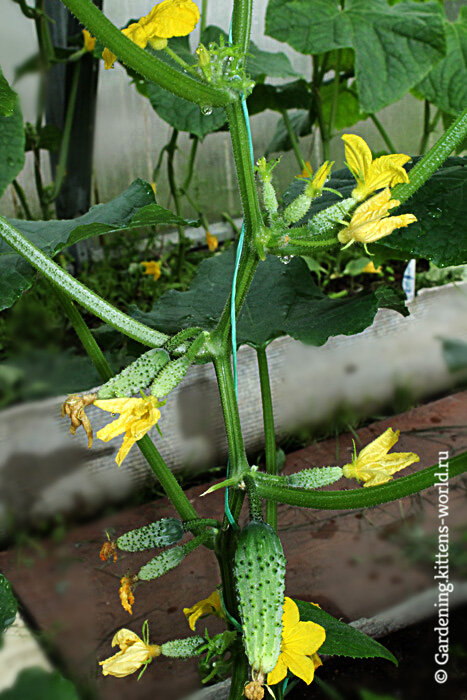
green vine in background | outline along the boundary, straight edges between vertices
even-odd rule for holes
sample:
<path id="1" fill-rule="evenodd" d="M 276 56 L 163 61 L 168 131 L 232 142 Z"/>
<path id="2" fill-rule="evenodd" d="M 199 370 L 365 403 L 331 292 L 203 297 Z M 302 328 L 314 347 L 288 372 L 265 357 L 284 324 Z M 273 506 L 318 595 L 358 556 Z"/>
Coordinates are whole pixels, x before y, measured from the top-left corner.
<path id="1" fill-rule="evenodd" d="M 277 475 L 277 457 L 273 406 L 266 348 L 256 348 L 262 403 L 264 432 L 265 452 L 265 468 L 267 474 Z M 277 503 L 272 500 L 266 500 L 266 522 L 277 530 Z"/>

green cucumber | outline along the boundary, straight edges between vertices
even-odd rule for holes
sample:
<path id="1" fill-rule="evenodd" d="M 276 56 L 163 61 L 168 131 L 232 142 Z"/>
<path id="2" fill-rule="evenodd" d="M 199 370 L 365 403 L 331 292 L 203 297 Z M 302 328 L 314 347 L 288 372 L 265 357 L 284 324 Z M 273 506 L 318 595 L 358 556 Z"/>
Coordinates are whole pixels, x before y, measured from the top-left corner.
<path id="1" fill-rule="evenodd" d="M 253 519 L 240 533 L 235 556 L 234 572 L 239 610 L 242 626 L 245 650 L 252 669 L 253 678 L 261 677 L 272 671 L 276 665 L 281 650 L 282 621 L 284 598 L 286 560 L 282 548 L 281 542 L 274 529 L 259 519 Z"/>
<path id="2" fill-rule="evenodd" d="M 150 350 L 142 355 L 134 362 L 127 366 L 124 370 L 100 387 L 98 394 L 98 399 L 108 399 L 122 397 L 129 397 L 139 392 L 149 386 L 156 375 L 170 360 L 169 354 L 163 349 L 156 348 Z"/>

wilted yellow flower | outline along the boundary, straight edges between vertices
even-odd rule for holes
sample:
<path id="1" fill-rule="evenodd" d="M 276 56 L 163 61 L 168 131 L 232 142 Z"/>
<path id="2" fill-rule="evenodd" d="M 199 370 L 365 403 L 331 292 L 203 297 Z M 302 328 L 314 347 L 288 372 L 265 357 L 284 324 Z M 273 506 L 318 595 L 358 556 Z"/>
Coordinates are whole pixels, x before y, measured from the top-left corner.
<path id="1" fill-rule="evenodd" d="M 144 274 L 148 275 L 152 275 L 155 281 L 159 279 L 161 275 L 161 263 L 153 260 L 149 261 L 142 261 L 141 264 L 144 268 Z"/>
<path id="2" fill-rule="evenodd" d="M 133 575 L 128 573 L 120 579 L 119 596 L 122 606 L 131 616 L 132 612 L 132 605 L 134 604 L 135 600 L 133 592 L 133 587 L 138 580 L 137 575 Z"/>
<path id="3" fill-rule="evenodd" d="M 373 242 L 392 233 L 396 229 L 407 226 L 417 220 L 413 214 L 405 214 L 397 216 L 388 216 L 390 208 L 399 206 L 399 200 L 391 199 L 390 188 L 386 189 L 359 205 L 355 211 L 348 226 L 341 230 L 338 235 L 339 241 L 344 244 L 350 244 L 357 242 L 365 244 Z"/>
<path id="4" fill-rule="evenodd" d="M 151 187 L 153 191 L 155 196 L 157 196 L 157 187 L 156 182 L 152 181 L 151 183 Z"/>
<path id="5" fill-rule="evenodd" d="M 184 608 L 183 612 L 187 619 L 191 630 L 195 631 L 195 625 L 199 618 L 205 615 L 215 615 L 221 618 L 225 618 L 220 597 L 218 592 L 216 589 L 208 598 L 200 601 L 195 604 L 190 608 Z"/>
<path id="6" fill-rule="evenodd" d="M 161 647 L 158 645 L 151 645 L 142 640 L 138 635 L 130 630 L 123 628 L 116 633 L 112 640 L 112 647 L 116 646 L 120 646 L 120 651 L 107 659 L 98 663 L 102 666 L 103 675 L 110 675 L 121 678 L 131 674 L 135 672 L 161 654 Z"/>
<path id="7" fill-rule="evenodd" d="M 362 269 L 362 273 L 373 274 L 380 274 L 382 271 L 382 267 L 379 265 L 377 269 L 372 261 L 371 261 Z"/>
<path id="8" fill-rule="evenodd" d="M 217 237 L 209 232 L 209 230 L 206 230 L 206 242 L 210 251 L 213 252 L 217 249 L 219 244 L 218 241 Z"/>
<path id="9" fill-rule="evenodd" d="M 75 394 L 69 396 L 66 401 L 62 404 L 61 411 L 61 417 L 69 416 L 71 420 L 70 433 L 74 435 L 78 427 L 82 425 L 88 438 L 88 448 L 91 448 L 93 441 L 93 433 L 91 424 L 85 412 L 85 408 L 95 402 L 98 394 L 79 395 Z"/>
<path id="10" fill-rule="evenodd" d="M 382 188 L 393 186 L 399 183 L 409 182 L 408 174 L 402 166 L 410 160 L 410 156 L 403 154 L 393 154 L 379 157 L 373 160 L 370 149 L 366 143 L 361 137 L 351 134 L 342 135 L 345 146 L 345 157 L 348 166 L 357 181 L 357 185 L 351 195 L 360 202 L 370 194 Z"/>
<path id="11" fill-rule="evenodd" d="M 96 38 L 92 36 L 88 30 L 87 29 L 83 29 L 82 31 L 84 43 L 84 48 L 89 52 L 95 51 L 94 50 L 96 42 Z"/>
<path id="12" fill-rule="evenodd" d="M 323 664 L 316 653 L 324 642 L 326 636 L 325 629 L 318 624 L 311 621 L 300 622 L 299 610 L 295 602 L 291 598 L 285 597 L 284 610 L 282 621 L 283 625 L 282 634 L 281 651 L 275 668 L 267 676 L 267 685 L 275 685 L 286 677 L 288 668 L 296 676 L 308 684 L 313 681 L 315 668 Z"/>
<path id="13" fill-rule="evenodd" d="M 301 173 L 299 177 L 302 178 L 310 178 L 312 175 L 312 169 L 310 161 L 305 161 L 305 163 Z"/>
<path id="14" fill-rule="evenodd" d="M 155 50 L 161 50 L 167 46 L 167 39 L 176 36 L 186 36 L 195 28 L 200 16 L 199 9 L 192 0 L 165 0 L 152 8 L 148 15 L 144 16 L 137 22 L 131 24 L 121 31 L 143 50 L 149 42 Z M 105 64 L 105 69 L 111 68 L 117 57 L 107 48 L 102 53 Z"/>
<path id="15" fill-rule="evenodd" d="M 299 178 L 310 178 L 310 181 L 306 187 L 305 192 L 308 196 L 313 197 L 320 195 L 326 181 L 329 177 L 334 162 L 324 161 L 313 177 L 313 172 L 309 161 L 306 161 L 305 165 Z"/>
<path id="16" fill-rule="evenodd" d="M 101 440 L 106 442 L 124 433 L 122 445 L 116 457 L 116 461 L 119 467 L 135 442 L 144 436 L 159 420 L 161 416 L 158 399 L 153 396 L 147 396 L 143 398 L 125 398 L 98 400 L 94 404 L 103 410 L 113 413 L 119 413 L 120 417 L 97 432 L 97 437 Z"/>
<path id="17" fill-rule="evenodd" d="M 352 462 L 343 466 L 343 473 L 345 477 L 364 481 L 364 487 L 374 486 L 386 483 L 391 479 L 393 474 L 420 460 L 419 456 L 413 452 L 388 454 L 389 450 L 395 445 L 399 438 L 400 432 L 388 428 L 385 432 L 359 452 L 358 456 L 354 455 Z"/>

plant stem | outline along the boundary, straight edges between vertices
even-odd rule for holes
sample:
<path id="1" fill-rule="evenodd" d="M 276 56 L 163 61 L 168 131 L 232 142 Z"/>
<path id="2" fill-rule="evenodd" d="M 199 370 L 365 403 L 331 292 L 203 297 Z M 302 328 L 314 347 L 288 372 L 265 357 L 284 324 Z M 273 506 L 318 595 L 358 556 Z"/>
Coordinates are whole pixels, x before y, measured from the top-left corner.
<path id="1" fill-rule="evenodd" d="M 206 26 L 207 22 L 207 18 L 208 0 L 202 0 L 201 19 L 200 29 L 201 35 L 204 30 Z"/>
<path id="2" fill-rule="evenodd" d="M 184 193 L 186 193 L 190 186 L 192 179 L 194 170 L 194 166 L 198 148 L 199 143 L 199 139 L 197 136 L 193 136 L 192 141 L 188 163 L 186 176 L 182 187 Z"/>
<path id="3" fill-rule="evenodd" d="M 53 201 L 58 197 L 66 174 L 67 166 L 67 162 L 71 132 L 75 111 L 79 80 L 81 68 L 81 64 L 79 61 L 74 65 L 73 74 L 63 132 L 60 146 L 60 150 L 53 189 L 49 201 Z"/>
<path id="4" fill-rule="evenodd" d="M 276 446 L 273 407 L 266 349 L 264 347 L 256 349 L 260 383 L 263 415 L 264 434 L 265 446 L 265 459 L 266 473 L 276 475 L 277 473 Z M 267 501 L 266 508 L 266 522 L 277 530 L 277 503 L 273 501 Z"/>
<path id="5" fill-rule="evenodd" d="M 168 46 L 167 45 L 164 49 L 165 53 L 168 55 L 179 65 L 186 71 L 193 71 L 193 67 L 191 66 L 187 63 L 176 53 Z"/>
<path id="6" fill-rule="evenodd" d="M 246 55 L 248 51 L 250 39 L 253 0 L 234 0 L 232 19 L 232 43 L 240 47 L 244 55 Z"/>
<path id="7" fill-rule="evenodd" d="M 305 167 L 305 162 L 301 153 L 298 140 L 294 130 L 291 123 L 288 113 L 286 109 L 282 109 L 281 112 L 288 136 L 290 141 L 299 167 L 302 172 Z"/>
<path id="8" fill-rule="evenodd" d="M 25 218 L 30 220 L 33 219 L 31 211 L 29 207 L 25 193 L 19 182 L 15 179 L 12 183 L 12 185 L 18 197 L 24 212 Z"/>
<path id="9" fill-rule="evenodd" d="M 146 79 L 157 84 L 180 97 L 203 106 L 225 106 L 232 100 L 229 90 L 214 87 L 180 71 L 139 47 L 128 38 L 93 4 L 92 0 L 62 0 L 63 3 L 91 33 L 119 58 L 124 63 Z"/>
<path id="10" fill-rule="evenodd" d="M 339 96 L 340 80 L 340 70 L 341 50 L 337 48 L 336 53 L 336 63 L 334 73 L 335 73 L 333 85 L 333 91 L 331 108 L 330 112 L 330 116 L 327 133 L 328 133 L 329 141 L 333 136 L 334 126 L 337 109 L 338 100 Z"/>
<path id="11" fill-rule="evenodd" d="M 419 149 L 420 155 L 424 155 L 428 142 L 431 131 L 430 124 L 430 102 L 425 99 L 424 104 L 423 132 L 421 141 Z"/>
<path id="12" fill-rule="evenodd" d="M 338 491 L 322 491 L 308 490 L 274 484 L 266 484 L 264 479 L 257 481 L 257 490 L 261 497 L 296 506 L 320 509 L 343 510 L 365 508 L 392 501 L 417 493 L 434 485 L 437 479 L 436 474 L 440 466 L 435 466 L 421 470 L 414 474 L 400 478 L 379 486 Z M 450 459 L 449 474 L 451 478 L 467 471 L 467 452 Z"/>
<path id="13" fill-rule="evenodd" d="M 397 185 L 392 189 L 392 196 L 396 199 L 403 203 L 409 199 L 433 174 L 462 140 L 467 136 L 467 109 L 463 110 L 445 132 L 431 148 L 428 152 L 410 171 L 410 182 Z"/>
<path id="14" fill-rule="evenodd" d="M 197 517 L 197 513 L 175 477 L 168 467 L 151 439 L 148 435 L 144 435 L 137 443 L 139 448 L 144 456 L 167 496 L 178 513 L 181 519 L 185 521 L 194 521 Z"/>
<path id="15" fill-rule="evenodd" d="M 383 125 L 379 119 L 375 114 L 369 114 L 370 117 L 391 153 L 397 153 L 396 149 L 392 142 Z"/>
<path id="16" fill-rule="evenodd" d="M 312 56 L 313 68 L 312 84 L 313 90 L 313 101 L 316 111 L 317 120 L 321 138 L 323 153 L 323 160 L 329 160 L 330 152 L 329 138 L 324 121 L 322 106 L 321 96 L 319 91 L 324 74 L 322 70 L 320 73 L 319 66 L 319 56 Z M 324 65 L 327 59 L 327 55 L 325 54 L 322 60 Z"/>
<path id="17" fill-rule="evenodd" d="M 200 530 L 196 527 L 197 513 L 168 467 L 149 436 L 147 434 L 137 442 L 138 446 L 146 459 L 151 469 L 183 521 L 191 521 L 193 531 Z M 64 292 L 55 285 L 52 286 L 57 297 L 79 338 L 84 348 L 97 370 L 102 380 L 107 381 L 114 375 L 111 368 L 77 308 Z"/>
<path id="18" fill-rule="evenodd" d="M 217 378 L 222 406 L 229 448 L 230 474 L 233 477 L 237 476 L 248 470 L 248 464 L 245 452 L 239 414 L 232 373 L 229 360 L 230 354 L 225 354 L 214 356 L 213 360 Z"/>
<path id="19" fill-rule="evenodd" d="M 133 319 L 110 304 L 72 276 L 34 245 L 4 218 L 0 216 L 0 237 L 5 241 L 47 279 L 58 286 L 65 293 L 89 311 L 117 330 L 149 347 L 161 347 L 168 340 L 168 336 L 153 329 Z"/>

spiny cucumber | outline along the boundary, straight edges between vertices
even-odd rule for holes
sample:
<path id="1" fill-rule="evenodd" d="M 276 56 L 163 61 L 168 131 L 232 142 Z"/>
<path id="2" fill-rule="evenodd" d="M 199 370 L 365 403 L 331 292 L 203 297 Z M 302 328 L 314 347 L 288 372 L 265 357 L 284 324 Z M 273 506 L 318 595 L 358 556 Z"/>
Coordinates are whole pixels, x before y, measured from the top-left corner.
<path id="1" fill-rule="evenodd" d="M 234 572 L 239 610 L 243 630 L 245 651 L 252 669 L 253 678 L 260 678 L 274 669 L 280 653 L 281 643 L 286 561 L 280 540 L 273 528 L 258 519 L 253 519 L 240 533 L 235 556 Z"/>
<path id="2" fill-rule="evenodd" d="M 142 355 L 134 362 L 127 366 L 124 370 L 100 387 L 98 394 L 98 399 L 108 399 L 118 397 L 129 397 L 148 387 L 155 376 L 170 360 L 169 354 L 163 349 L 156 348 L 150 350 Z"/>
<path id="3" fill-rule="evenodd" d="M 142 551 L 153 548 L 160 547 L 166 547 L 176 543 L 184 537 L 185 531 L 182 522 L 175 518 L 165 518 L 137 529 L 132 530 L 120 536 L 116 542 L 120 550 L 131 552 Z"/>

